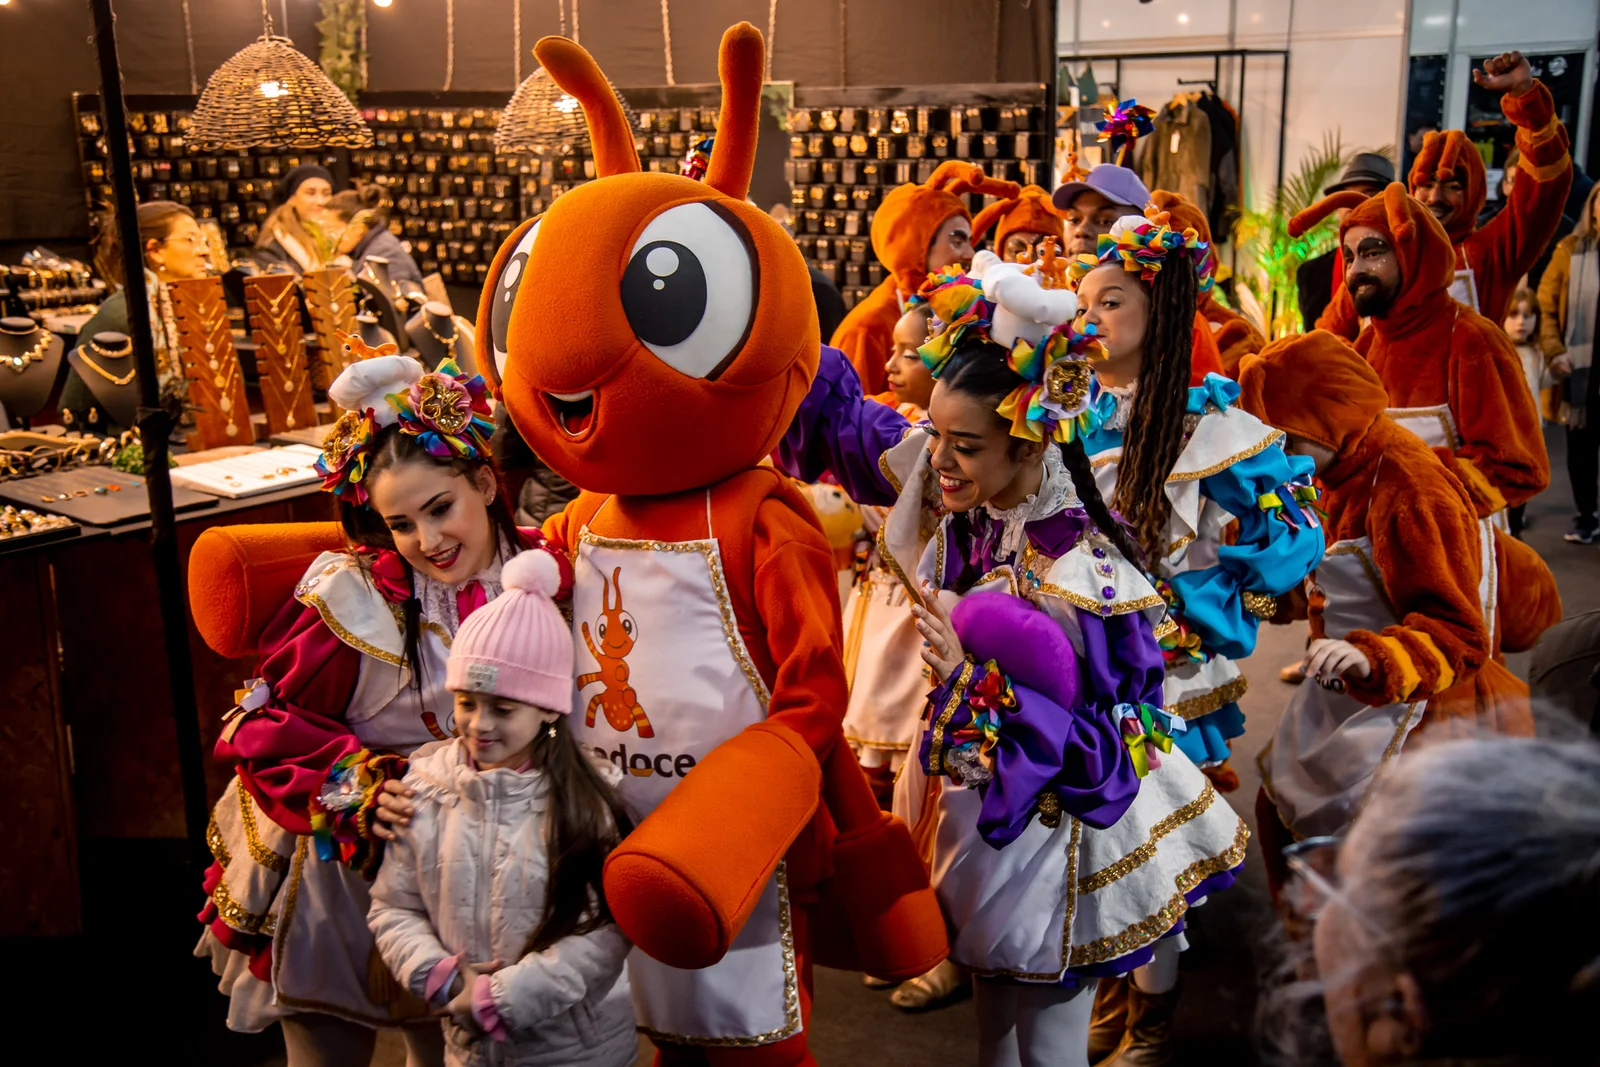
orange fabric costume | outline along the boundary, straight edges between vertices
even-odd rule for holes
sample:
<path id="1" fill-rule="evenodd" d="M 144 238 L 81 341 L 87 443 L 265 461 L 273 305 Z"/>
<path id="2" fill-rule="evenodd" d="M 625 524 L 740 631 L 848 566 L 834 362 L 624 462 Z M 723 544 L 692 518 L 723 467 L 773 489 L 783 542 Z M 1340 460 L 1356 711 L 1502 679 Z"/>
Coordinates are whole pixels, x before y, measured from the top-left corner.
<path id="1" fill-rule="evenodd" d="M 1200 316 L 1208 326 L 1206 332 L 1217 348 L 1222 373 L 1237 379 L 1240 361 L 1245 355 L 1261 352 L 1267 341 L 1245 315 L 1225 307 L 1215 298 L 1213 289 L 1199 294 L 1197 304 Z M 1151 205 L 1170 214 L 1176 228 L 1195 228 L 1203 240 L 1211 243 L 1212 237 L 1205 214 L 1183 196 L 1163 190 L 1154 190 L 1151 194 Z"/>
<path id="2" fill-rule="evenodd" d="M 656 1040 L 662 1062 L 808 1063 L 809 969 L 817 961 L 901 978 L 921 973 L 947 953 L 944 924 L 905 826 L 880 811 L 841 731 L 847 700 L 834 558 L 810 506 L 787 479 L 760 463 L 788 426 L 816 371 L 819 344 L 803 259 L 781 228 L 745 201 L 755 148 L 763 49 L 760 33 L 741 23 L 723 37 L 720 61 L 724 98 L 717 142 L 703 183 L 675 175 L 641 173 L 621 106 L 588 52 L 564 38 L 545 38 L 534 51 L 554 80 L 581 103 L 591 130 L 599 178 L 566 194 L 503 245 L 484 291 L 477 350 L 522 436 L 553 468 L 585 491 L 544 529 L 575 560 L 574 618 L 627 626 L 628 638 L 606 654 L 625 661 L 605 691 L 647 712 L 650 731 L 572 716 L 579 741 L 625 765 L 624 798 L 645 817 L 606 863 L 605 892 L 616 921 L 641 952 L 630 964 L 641 1027 Z M 749 955 L 727 955 L 744 932 L 770 920 L 771 939 L 739 947 L 786 952 L 778 974 L 738 972 Z M 739 1029 L 768 979 L 785 989 L 776 1027 Z M 709 631 L 695 637 L 693 611 L 709 610 Z M 723 711 L 738 704 L 751 710 L 748 718 L 732 722 Z M 556 294 L 573 313 L 552 317 L 550 296 Z M 701 1017 L 696 1030 L 663 1019 Z M 700 638 L 704 659 L 680 652 Z"/>
<path id="3" fill-rule="evenodd" d="M 993 250 L 1003 258 L 1003 247 L 1006 240 L 1013 232 L 1055 236 L 1060 243 L 1065 241 L 1064 219 L 1053 207 L 1050 192 L 1037 185 L 1026 185 L 1014 198 L 997 201 L 985 207 L 972 219 L 973 231 L 972 240 L 975 245 L 993 228 Z"/>
<path id="4" fill-rule="evenodd" d="M 916 293 L 926 278 L 930 247 L 941 226 L 954 215 L 971 220 L 962 195 L 973 192 L 1008 198 L 1017 197 L 1020 188 L 1016 183 L 987 177 L 979 165 L 949 159 L 938 166 L 926 184 L 907 183 L 887 193 L 874 215 L 870 233 L 873 252 L 890 275 L 848 313 L 829 343 L 844 352 L 860 377 L 866 396 L 886 391 L 885 364 L 892 349 L 892 332 L 901 315 L 905 299 Z"/>
<path id="5" fill-rule="evenodd" d="M 1492 658 L 1492 645 L 1480 602 L 1480 523 L 1472 498 L 1431 449 L 1384 414 L 1390 399 L 1373 369 L 1349 346 L 1325 330 L 1274 342 L 1240 365 L 1241 407 L 1273 426 L 1334 451 L 1333 463 L 1318 475 L 1330 557 L 1364 537 L 1370 541 L 1370 558 L 1397 623 L 1377 631 L 1358 629 L 1343 636 L 1371 662 L 1372 672 L 1367 679 L 1345 678 L 1347 694 L 1370 706 L 1427 701 L 1420 729 L 1455 717 L 1501 733 L 1527 735 L 1533 732 L 1527 686 Z M 1310 635 L 1322 638 L 1325 598 L 1319 589 L 1310 600 Z"/>
<path id="6" fill-rule="evenodd" d="M 1454 274 L 1454 256 L 1447 234 L 1430 212 L 1395 182 L 1380 195 L 1368 199 L 1353 191 L 1338 192 L 1296 216 L 1289 229 L 1296 235 L 1339 207 L 1353 207 L 1340 227 L 1340 243 L 1351 227 L 1368 227 L 1387 236 L 1399 260 L 1401 279 L 1400 293 L 1385 315 L 1373 318 L 1355 345 L 1367 357 L 1389 394 L 1391 416 L 1430 443 L 1470 495 L 1481 519 L 1492 517 L 1506 507 L 1523 503 L 1548 486 L 1549 470 L 1538 414 L 1513 346 L 1499 326 L 1449 297 L 1448 289 Z M 1559 596 L 1548 568 L 1533 550 L 1497 530 L 1498 587 L 1497 644 L 1510 652 L 1527 649 L 1544 629 L 1561 618 Z"/>
<path id="7" fill-rule="evenodd" d="M 1483 160 L 1465 132 L 1460 129 L 1427 133 L 1423 146 L 1408 175 L 1408 188 L 1413 192 L 1432 177 L 1442 181 L 1454 178 L 1464 184 L 1465 204 L 1449 224 L 1448 239 L 1454 250 L 1453 272 L 1469 272 L 1476 295 L 1476 310 L 1497 325 L 1504 321 L 1517 285 L 1551 243 L 1558 228 L 1573 176 L 1569 136 L 1555 116 L 1553 98 L 1542 82 L 1535 80 L 1531 88 L 1519 95 L 1504 94 L 1501 104 L 1505 117 L 1517 127 L 1516 142 L 1520 155 L 1507 206 L 1480 230 L 1475 223 L 1486 202 L 1487 184 Z M 1361 325 L 1341 276 L 1336 276 L 1334 298 L 1315 325 L 1354 339 Z"/>

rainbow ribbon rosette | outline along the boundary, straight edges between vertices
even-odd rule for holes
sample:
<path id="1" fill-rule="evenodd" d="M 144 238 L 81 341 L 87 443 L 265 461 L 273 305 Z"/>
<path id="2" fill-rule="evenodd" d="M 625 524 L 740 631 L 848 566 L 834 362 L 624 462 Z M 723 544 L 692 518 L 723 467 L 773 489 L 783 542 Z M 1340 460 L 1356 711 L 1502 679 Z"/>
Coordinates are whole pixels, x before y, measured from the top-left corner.
<path id="1" fill-rule="evenodd" d="M 1202 241 L 1195 229 L 1174 230 L 1161 214 L 1157 221 L 1148 219 L 1126 226 L 1119 219 L 1110 232 L 1098 238 L 1096 263 L 1121 261 L 1126 272 L 1138 272 L 1144 282 L 1151 283 L 1172 254 L 1187 255 L 1195 262 L 1201 291 L 1209 290 L 1214 280 L 1214 261 L 1209 242 Z M 1213 269 L 1204 269 L 1209 261 Z"/>
<path id="2" fill-rule="evenodd" d="M 1277 489 L 1260 495 L 1256 503 L 1260 509 L 1276 517 L 1292 528 L 1298 530 L 1304 525 L 1314 528 L 1320 527 L 1315 506 L 1320 494 L 1308 475 L 1287 483 Z"/>
<path id="3" fill-rule="evenodd" d="M 1153 122 L 1156 112 L 1151 108 L 1138 104 L 1137 99 L 1128 99 L 1120 102 L 1103 120 L 1096 123 L 1096 128 L 1099 132 L 1097 140 L 1108 143 L 1114 162 L 1123 166 L 1128 154 L 1139 137 L 1153 133 Z"/>
<path id="4" fill-rule="evenodd" d="M 397 413 L 401 432 L 415 436 L 430 454 L 439 457 L 487 458 L 490 454 L 489 438 L 494 431 L 483 377 L 464 375 L 454 360 L 441 361 L 433 372 L 424 375 L 404 393 L 389 394 L 386 398 Z"/>
<path id="5" fill-rule="evenodd" d="M 324 479 L 322 488 L 356 505 L 366 504 L 367 494 L 363 484 L 367 471 L 368 452 L 377 430 L 373 409 L 345 411 L 335 423 L 324 441 L 321 455 L 313 466 Z"/>
<path id="6" fill-rule="evenodd" d="M 1186 662 L 1202 664 L 1211 659 L 1198 634 L 1187 625 L 1181 616 L 1182 602 L 1167 579 L 1157 578 L 1154 583 L 1156 590 L 1167 603 L 1169 627 L 1163 627 L 1158 639 L 1165 663 L 1169 668 L 1178 666 Z"/>
<path id="7" fill-rule="evenodd" d="M 1184 720 L 1170 715 L 1148 703 L 1135 704 L 1123 703 L 1113 707 L 1113 714 L 1119 717 L 1123 740 L 1131 758 L 1137 777 L 1142 778 L 1161 766 L 1160 756 L 1171 752 L 1175 744 L 1174 735 L 1187 729 Z"/>
<path id="8" fill-rule="evenodd" d="M 1036 345 L 1019 338 L 1006 358 L 1010 367 L 1026 381 L 997 405 L 997 414 L 1012 421 L 1011 434 L 1028 440 L 1066 442 L 1093 429 L 1094 421 L 1090 406 L 1091 380 L 1089 360 L 1104 358 L 1104 351 L 1096 337 L 1096 326 L 1087 323 L 1081 332 L 1066 323 L 1057 326 Z"/>
<path id="9" fill-rule="evenodd" d="M 966 690 L 963 703 L 947 736 L 949 747 L 941 763 L 955 780 L 972 788 L 993 780 L 994 766 L 992 752 L 998 742 L 1002 725 L 1002 712 L 1016 708 L 1017 701 L 1009 679 L 992 659 L 985 663 Z"/>
<path id="10" fill-rule="evenodd" d="M 930 307 L 933 317 L 943 324 L 939 332 L 917 350 L 934 378 L 938 378 L 955 350 L 970 329 L 977 331 L 978 335 L 987 338 L 992 324 L 993 304 L 985 299 L 980 282 L 964 273 L 952 274 L 942 273 L 932 276 L 919 291 L 919 297 Z"/>

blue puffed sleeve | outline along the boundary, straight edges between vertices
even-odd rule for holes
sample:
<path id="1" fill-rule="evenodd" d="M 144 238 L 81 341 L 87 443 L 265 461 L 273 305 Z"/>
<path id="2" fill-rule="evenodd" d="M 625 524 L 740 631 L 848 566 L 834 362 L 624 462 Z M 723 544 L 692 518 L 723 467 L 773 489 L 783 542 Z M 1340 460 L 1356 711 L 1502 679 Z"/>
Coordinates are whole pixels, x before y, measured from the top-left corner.
<path id="1" fill-rule="evenodd" d="M 1241 593 L 1248 592 L 1281 595 L 1297 587 L 1317 565 L 1324 551 L 1323 531 L 1315 517 L 1296 503 L 1290 484 L 1308 485 L 1315 466 L 1309 457 L 1289 456 L 1276 444 L 1199 482 L 1200 493 L 1239 518 L 1236 543 L 1219 547 L 1217 565 L 1174 575 L 1169 582 L 1180 603 L 1182 619 L 1199 636 L 1206 651 L 1233 659 L 1251 655 L 1260 619 L 1246 608 Z"/>

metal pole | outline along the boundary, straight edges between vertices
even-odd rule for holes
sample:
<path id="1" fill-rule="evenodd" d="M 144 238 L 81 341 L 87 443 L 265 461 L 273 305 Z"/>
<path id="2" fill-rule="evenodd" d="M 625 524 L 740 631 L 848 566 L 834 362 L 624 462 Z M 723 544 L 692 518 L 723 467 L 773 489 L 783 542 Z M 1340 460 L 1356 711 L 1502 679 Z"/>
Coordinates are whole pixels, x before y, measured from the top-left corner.
<path id="1" fill-rule="evenodd" d="M 116 219 L 122 250 L 126 300 L 139 392 L 138 425 L 146 464 L 145 473 L 151 518 L 151 545 L 176 731 L 185 820 L 192 858 L 202 870 L 206 862 L 205 831 L 208 819 L 202 750 L 188 634 L 188 616 L 178 547 L 168 463 L 169 439 L 177 420 L 161 404 L 139 228 L 112 0 L 89 0 L 94 22 L 94 37 L 100 74 L 109 170 L 115 197 Z"/>

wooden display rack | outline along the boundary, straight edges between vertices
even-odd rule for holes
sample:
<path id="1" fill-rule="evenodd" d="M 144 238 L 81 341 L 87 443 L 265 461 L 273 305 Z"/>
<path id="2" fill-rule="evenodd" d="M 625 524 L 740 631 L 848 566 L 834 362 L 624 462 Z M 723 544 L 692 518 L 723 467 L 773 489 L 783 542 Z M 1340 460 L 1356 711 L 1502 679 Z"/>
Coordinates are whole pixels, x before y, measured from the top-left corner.
<path id="1" fill-rule="evenodd" d="M 270 435 L 316 425 L 317 415 L 311 390 L 313 381 L 303 337 L 296 278 L 289 274 L 269 274 L 245 278 L 244 286 L 257 353 L 257 359 L 263 403 Z"/>
<path id="2" fill-rule="evenodd" d="M 191 450 L 255 443 L 242 369 L 234 346 L 221 278 L 209 277 L 168 282 L 179 339 L 179 356 L 185 377 L 190 381 L 190 400 L 195 412 L 196 431 L 187 438 Z"/>

